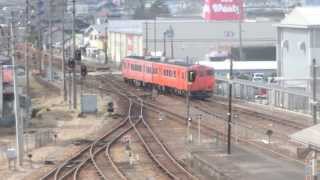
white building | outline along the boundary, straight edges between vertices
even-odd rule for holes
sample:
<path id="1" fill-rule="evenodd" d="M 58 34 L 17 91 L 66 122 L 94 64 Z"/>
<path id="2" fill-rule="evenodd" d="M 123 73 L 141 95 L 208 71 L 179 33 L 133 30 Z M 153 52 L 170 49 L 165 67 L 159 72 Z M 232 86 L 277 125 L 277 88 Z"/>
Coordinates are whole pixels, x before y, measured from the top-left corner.
<path id="1" fill-rule="evenodd" d="M 98 24 L 96 25 L 92 25 L 85 30 L 84 35 L 84 46 L 86 50 L 86 55 L 96 57 L 102 54 L 104 55 L 104 51 L 106 43 L 107 24 Z"/>
<path id="2" fill-rule="evenodd" d="M 142 21 L 111 21 L 109 22 L 108 47 L 108 56 L 117 63 L 120 63 L 122 58 L 128 56 L 143 56 L 144 54 L 142 26 Z"/>
<path id="3" fill-rule="evenodd" d="M 233 47 L 237 48 L 239 45 L 239 24 L 235 21 L 207 21 L 196 19 L 160 19 L 156 20 L 109 20 L 109 51 L 111 59 L 118 61 L 126 55 L 132 54 L 139 55 L 146 53 L 160 55 L 166 52 L 167 57 L 182 58 L 190 57 L 198 60 L 203 59 L 205 55 L 220 47 Z M 246 20 L 242 25 L 242 33 L 243 57 L 246 60 L 275 60 L 276 32 L 276 28 L 272 25 L 276 22 L 268 21 L 252 21 Z M 253 49 L 255 48 L 266 49 L 271 51 L 264 51 L 260 50 L 258 54 Z M 172 28 L 172 37 L 164 35 Z M 133 49 L 134 53 L 127 52 L 127 49 Z M 257 54 L 250 56 L 253 51 Z M 134 44 L 130 47 L 131 42 Z M 166 36 L 166 41 L 163 40 Z M 127 42 L 129 45 L 127 48 Z"/>
<path id="4" fill-rule="evenodd" d="M 283 85 L 287 87 L 300 88 L 310 90 L 311 84 L 312 73 L 311 69 L 312 65 L 312 61 L 314 58 L 317 60 L 317 64 L 320 64 L 320 8 L 314 7 L 298 7 L 291 12 L 277 27 L 278 31 L 277 36 L 278 36 L 277 45 L 278 73 L 284 80 Z"/>

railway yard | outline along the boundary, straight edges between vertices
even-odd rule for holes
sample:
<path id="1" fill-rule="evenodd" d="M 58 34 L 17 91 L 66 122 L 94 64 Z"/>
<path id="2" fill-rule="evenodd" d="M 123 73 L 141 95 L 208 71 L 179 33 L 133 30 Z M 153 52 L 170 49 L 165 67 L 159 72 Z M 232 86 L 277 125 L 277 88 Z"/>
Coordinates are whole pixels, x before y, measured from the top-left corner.
<path id="1" fill-rule="evenodd" d="M 0 180 L 303 180 L 318 180 L 320 176 L 320 97 L 319 60 L 320 20 L 320 4 L 306 0 L 295 0 L 276 3 L 270 0 L 259 3 L 245 0 L 88 0 L 16 0 L 10 3 L 0 2 L 0 119 Z"/>
<path id="2" fill-rule="evenodd" d="M 190 112 L 193 119 L 189 130 L 187 125 L 185 97 L 171 94 L 159 94 L 154 96 L 152 92 L 139 87 L 126 84 L 118 73 L 112 73 L 113 69 L 109 71 L 89 74 L 83 84 L 84 94 L 95 94 L 99 96 L 99 106 L 97 115 L 86 115 L 79 117 L 77 112 L 68 110 L 67 103 L 61 103 L 62 99 L 50 94 L 59 92 L 59 81 L 50 84 L 40 78 L 34 78 L 33 92 L 39 91 L 40 87 L 49 93 L 37 94 L 36 100 L 48 101 L 48 106 L 55 104 L 58 108 L 51 107 L 51 112 L 43 113 L 42 123 L 51 124 L 44 119 L 46 113 L 66 114 L 56 119 L 59 125 L 46 127 L 33 127 L 37 129 L 52 129 L 58 134 L 57 140 L 43 147 L 30 150 L 33 155 L 31 167 L 18 169 L 18 173 L 14 175 L 4 167 L 0 172 L 7 179 L 157 179 L 242 179 L 255 179 L 259 175 L 263 179 L 282 179 L 286 177 L 293 179 L 302 179 L 304 175 L 303 167 L 304 161 L 297 158 L 297 149 L 298 145 L 291 141 L 289 135 L 311 125 L 308 117 L 281 111 L 271 111 L 267 108 L 258 108 L 254 105 L 235 101 L 233 110 L 236 115 L 232 124 L 232 149 L 233 155 L 226 156 L 227 124 L 227 103 L 225 99 L 215 96 L 206 100 L 192 100 Z M 111 115 L 107 113 L 106 106 L 109 101 L 115 102 L 115 112 Z M 271 130 L 273 135 L 266 135 Z"/>

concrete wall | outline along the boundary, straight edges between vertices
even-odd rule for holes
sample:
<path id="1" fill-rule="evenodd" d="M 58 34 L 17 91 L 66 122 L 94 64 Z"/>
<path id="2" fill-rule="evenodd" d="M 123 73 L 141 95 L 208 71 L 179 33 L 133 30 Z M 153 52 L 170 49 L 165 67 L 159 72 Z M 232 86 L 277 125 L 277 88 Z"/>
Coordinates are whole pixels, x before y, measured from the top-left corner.
<path id="1" fill-rule="evenodd" d="M 310 77 L 310 49 L 309 34 L 307 29 L 298 29 L 280 28 L 280 36 L 281 42 L 280 49 L 281 69 L 281 76 L 287 78 L 295 79 L 302 78 L 306 78 Z M 307 87 L 307 84 L 302 84 L 296 81 L 291 81 L 286 83 L 286 85 L 291 86 L 297 86 L 301 84 L 301 86 Z M 301 49 L 300 44 L 305 43 L 305 50 Z"/>
<path id="2" fill-rule="evenodd" d="M 187 56 L 191 57 L 195 57 L 202 60 L 207 53 L 219 46 L 239 46 L 239 26 L 238 22 L 234 22 L 212 21 L 208 22 L 200 20 L 178 21 L 166 21 L 162 20 L 160 21 L 145 21 L 143 27 L 143 32 L 144 40 L 147 40 L 150 51 L 163 51 L 163 34 L 171 25 L 175 33 L 174 40 L 174 54 L 176 57 L 183 58 Z M 242 24 L 243 46 L 276 46 L 276 27 L 272 26 L 276 22 L 245 22 Z M 167 54 L 170 55 L 170 45 L 168 42 L 167 49 Z M 148 46 L 145 43 L 144 47 Z"/>
<path id="3" fill-rule="evenodd" d="M 278 32 L 278 42 L 277 49 L 278 53 L 277 57 L 279 61 L 278 67 L 279 71 L 279 76 L 283 77 L 286 79 L 306 79 L 304 80 L 295 81 L 293 80 L 283 82 L 283 85 L 287 87 L 300 87 L 304 88 L 308 91 L 311 91 L 312 84 L 310 80 L 306 80 L 309 78 L 312 78 L 312 73 L 311 69 L 312 65 L 312 61 L 315 57 L 317 64 L 320 64 L 320 30 L 315 29 L 299 28 L 287 28 L 279 27 Z M 318 77 L 320 76 L 319 71 L 320 69 L 317 70 Z M 318 90 L 319 92 L 320 87 L 319 85 Z"/>

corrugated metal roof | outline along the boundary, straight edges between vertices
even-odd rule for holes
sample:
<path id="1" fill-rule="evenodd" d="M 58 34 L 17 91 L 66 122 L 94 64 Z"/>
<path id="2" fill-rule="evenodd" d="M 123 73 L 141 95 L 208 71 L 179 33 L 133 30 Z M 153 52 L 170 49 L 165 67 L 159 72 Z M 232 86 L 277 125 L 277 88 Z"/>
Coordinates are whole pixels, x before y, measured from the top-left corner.
<path id="1" fill-rule="evenodd" d="M 286 17 L 278 26 L 281 27 L 299 27 L 304 28 L 312 26 L 320 26 L 320 7 L 297 7 L 288 15 Z"/>
<path id="2" fill-rule="evenodd" d="M 294 141 L 302 144 L 306 146 L 312 147 L 318 149 L 320 149 L 320 124 L 313 126 L 300 131 L 295 133 L 291 135 L 290 134 L 290 138 Z"/>

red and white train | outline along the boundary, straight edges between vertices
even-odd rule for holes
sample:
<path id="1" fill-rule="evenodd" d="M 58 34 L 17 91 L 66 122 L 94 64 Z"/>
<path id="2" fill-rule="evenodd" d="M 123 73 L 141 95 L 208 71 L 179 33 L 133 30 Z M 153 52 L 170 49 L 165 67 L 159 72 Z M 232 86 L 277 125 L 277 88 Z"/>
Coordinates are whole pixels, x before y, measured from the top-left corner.
<path id="1" fill-rule="evenodd" d="M 211 96 L 213 92 L 213 89 L 215 84 L 214 71 L 212 68 L 197 64 L 195 65 L 188 65 L 184 63 L 173 63 L 163 62 L 158 58 L 153 58 L 147 59 L 143 57 L 125 57 L 122 62 L 122 76 L 126 82 L 145 87 L 155 87 L 158 91 L 163 92 L 169 92 L 174 93 L 180 95 L 185 95 L 187 92 L 189 90 L 192 97 L 201 98 L 207 98 Z M 190 71 L 195 72 L 196 76 L 195 81 L 190 84 L 188 81 L 187 76 Z"/>

